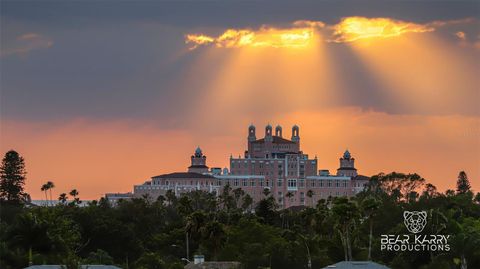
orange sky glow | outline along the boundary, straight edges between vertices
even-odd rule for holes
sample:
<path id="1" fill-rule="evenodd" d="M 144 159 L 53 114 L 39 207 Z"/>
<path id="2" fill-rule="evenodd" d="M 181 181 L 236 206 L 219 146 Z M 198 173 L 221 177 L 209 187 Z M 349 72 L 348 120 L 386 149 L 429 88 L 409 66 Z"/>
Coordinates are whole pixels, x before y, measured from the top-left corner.
<path id="1" fill-rule="evenodd" d="M 246 147 L 246 129 L 250 119 L 244 116 L 236 126 L 231 126 L 226 133 L 215 135 L 207 130 L 164 131 L 155 129 L 149 123 L 127 122 L 92 122 L 80 119 L 69 123 L 40 124 L 24 122 L 8 122 L 4 124 L 4 138 L 8 141 L 16 141 L 9 145 L 22 153 L 26 161 L 28 173 L 27 190 L 36 199 L 43 197 L 40 187 L 47 179 L 56 183 L 55 193 L 67 192 L 76 187 L 85 199 L 97 199 L 107 192 L 131 192 L 133 184 L 141 184 L 151 176 L 174 171 L 185 171 L 189 163 L 189 157 L 197 145 L 201 146 L 208 158 L 206 163 L 210 166 L 227 167 L 230 154 L 241 155 Z M 299 111 L 280 116 L 286 135 L 293 124 L 300 123 L 301 146 L 303 150 L 311 156 L 317 155 L 319 159 L 319 169 L 329 169 L 333 173 L 338 167 L 338 158 L 347 147 L 356 159 L 359 173 L 367 175 L 390 171 L 417 172 L 442 190 L 454 187 L 458 171 L 466 170 L 472 181 L 472 187 L 476 190 L 480 189 L 479 181 L 473 179 L 480 177 L 479 153 L 480 143 L 478 137 L 480 122 L 478 118 L 458 116 L 398 116 L 370 111 L 362 111 L 356 108 L 345 108 L 320 111 Z M 258 136 L 262 135 L 265 122 L 257 123 Z M 37 133 L 35 139 L 31 139 L 31 132 Z M 2 145 L 2 152 L 10 149 Z"/>

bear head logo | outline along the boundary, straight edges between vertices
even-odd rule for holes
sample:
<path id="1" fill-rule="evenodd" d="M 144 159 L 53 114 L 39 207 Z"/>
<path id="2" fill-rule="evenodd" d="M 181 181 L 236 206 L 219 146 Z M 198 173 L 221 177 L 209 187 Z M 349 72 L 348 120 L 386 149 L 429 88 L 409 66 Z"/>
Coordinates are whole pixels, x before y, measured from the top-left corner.
<path id="1" fill-rule="evenodd" d="M 427 212 L 425 211 L 404 211 L 404 223 L 407 229 L 412 233 L 419 233 L 423 230 L 427 223 Z"/>

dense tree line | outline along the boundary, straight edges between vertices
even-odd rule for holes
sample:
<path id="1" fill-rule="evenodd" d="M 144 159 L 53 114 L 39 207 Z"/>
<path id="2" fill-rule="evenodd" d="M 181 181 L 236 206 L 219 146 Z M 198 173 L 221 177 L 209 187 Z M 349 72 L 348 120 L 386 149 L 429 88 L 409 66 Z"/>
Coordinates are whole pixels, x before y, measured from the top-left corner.
<path id="1" fill-rule="evenodd" d="M 58 197 L 59 203 L 54 206 L 29 206 L 22 188 L 12 187 L 13 193 L 4 193 L 5 186 L 18 186 L 9 180 L 16 179 L 25 181 L 25 171 L 23 161 L 20 156 L 7 153 L 2 163 L 1 178 L 0 268 L 22 268 L 30 264 L 65 264 L 72 268 L 79 264 L 116 264 L 123 268 L 183 268 L 185 258 L 190 259 L 196 254 L 204 254 L 207 260 L 230 261 L 240 261 L 245 268 L 318 268 L 344 260 L 372 260 L 396 268 L 480 268 L 480 194 L 473 195 L 466 172 L 459 173 L 456 191 L 451 190 L 441 193 L 418 174 L 389 173 L 373 176 L 366 189 L 353 198 L 337 197 L 320 200 L 312 207 L 298 207 L 281 210 L 269 190 L 265 189 L 262 200 L 254 205 L 252 198 L 241 190 L 225 186 L 218 195 L 197 191 L 177 197 L 171 191 L 155 200 L 146 197 L 121 201 L 115 206 L 103 198 L 82 207 L 76 190 L 70 191 L 71 202 L 67 202 L 68 195 L 64 193 Z M 386 252 L 380 250 L 380 234 L 407 233 L 402 216 L 404 210 L 425 210 L 429 213 L 426 230 L 432 233 L 450 234 L 451 252 Z M 47 198 L 54 183 L 42 186 Z M 11 169 L 9 159 L 14 160 L 20 169 Z M 313 190 L 308 196 L 312 204 Z"/>

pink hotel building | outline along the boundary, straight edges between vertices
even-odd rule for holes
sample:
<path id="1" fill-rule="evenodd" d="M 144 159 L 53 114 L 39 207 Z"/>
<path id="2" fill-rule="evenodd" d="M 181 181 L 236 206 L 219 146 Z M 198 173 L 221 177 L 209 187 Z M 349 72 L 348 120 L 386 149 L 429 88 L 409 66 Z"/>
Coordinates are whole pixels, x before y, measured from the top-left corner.
<path id="1" fill-rule="evenodd" d="M 264 189 L 268 188 L 281 207 L 285 208 L 302 205 L 315 205 L 318 200 L 338 196 L 351 196 L 361 191 L 370 178 L 358 175 L 354 164 L 355 160 L 347 150 L 340 159 L 340 165 L 335 175 L 330 174 L 328 170 L 317 170 L 318 161 L 317 157 L 311 158 L 300 150 L 300 143 L 299 126 L 293 126 L 290 140 L 283 137 L 281 126 L 276 126 L 274 135 L 270 125 L 266 125 L 264 138 L 257 139 L 255 126 L 251 125 L 248 129 L 248 148 L 245 152 L 243 157 L 235 158 L 230 156 L 230 169 L 210 168 L 206 165 L 206 157 L 198 147 L 191 157 L 191 164 L 186 172 L 177 172 L 155 176 L 141 185 L 134 185 L 133 197 L 141 197 L 146 194 L 154 199 L 170 190 L 178 196 L 185 192 L 196 190 L 202 190 L 219 194 L 222 188 L 228 184 L 234 189 L 241 188 L 257 202 L 264 197 Z M 115 199 L 114 194 L 110 194 L 106 197 Z M 308 193 L 313 194 L 310 198 Z"/>

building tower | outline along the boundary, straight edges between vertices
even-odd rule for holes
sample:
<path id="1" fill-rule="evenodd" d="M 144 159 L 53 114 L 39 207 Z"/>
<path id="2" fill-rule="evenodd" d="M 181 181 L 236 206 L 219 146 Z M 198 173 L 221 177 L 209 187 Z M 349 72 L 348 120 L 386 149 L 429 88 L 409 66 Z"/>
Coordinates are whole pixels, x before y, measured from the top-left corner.
<path id="1" fill-rule="evenodd" d="M 273 141 L 272 130 L 272 126 L 269 124 L 268 124 L 265 129 L 265 141 L 267 142 L 271 142 Z"/>
<path id="2" fill-rule="evenodd" d="M 355 160 L 347 149 L 344 153 L 342 158 L 338 159 L 340 160 L 340 168 L 337 169 L 337 175 L 340 176 L 344 176 L 353 177 L 357 176 L 357 170 L 354 166 L 354 162 Z"/>
<path id="3" fill-rule="evenodd" d="M 299 133 L 299 127 L 296 125 L 295 124 L 292 128 L 292 136 L 291 140 L 296 143 L 299 144 L 300 140 Z"/>
<path id="4" fill-rule="evenodd" d="M 248 132 L 248 141 L 251 142 L 255 141 L 256 139 L 255 127 L 252 123 L 249 127 Z"/>
<path id="5" fill-rule="evenodd" d="M 206 157 L 207 156 L 203 155 L 202 150 L 198 146 L 194 153 L 195 154 L 191 156 L 191 166 L 188 167 L 188 172 L 196 173 L 200 173 L 200 174 L 209 172 L 208 171 L 208 166 L 206 166 Z"/>
<path id="6" fill-rule="evenodd" d="M 282 137 L 282 127 L 279 125 L 277 125 L 275 129 L 275 136 L 280 137 Z"/>

